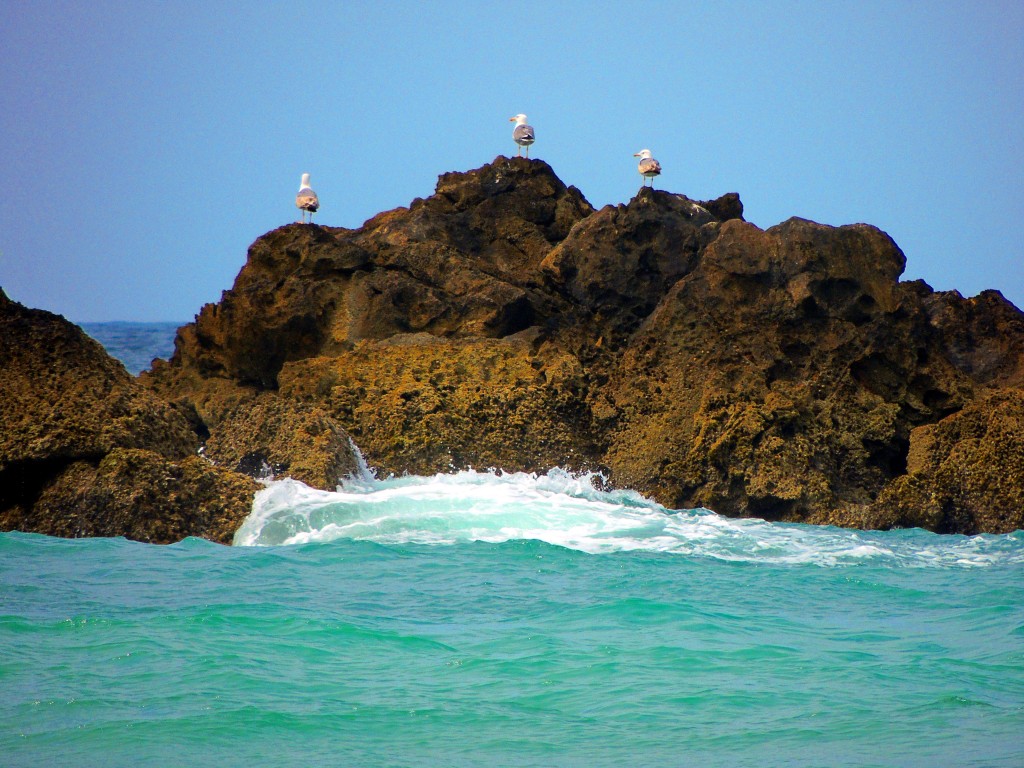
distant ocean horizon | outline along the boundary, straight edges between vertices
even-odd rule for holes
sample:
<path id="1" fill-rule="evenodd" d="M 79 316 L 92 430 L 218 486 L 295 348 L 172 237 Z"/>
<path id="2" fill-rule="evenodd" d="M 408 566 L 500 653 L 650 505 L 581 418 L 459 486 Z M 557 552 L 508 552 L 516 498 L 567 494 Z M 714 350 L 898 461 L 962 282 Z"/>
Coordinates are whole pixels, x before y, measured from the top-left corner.
<path id="1" fill-rule="evenodd" d="M 463 470 L 429 476 L 378 477 L 366 466 L 329 492 L 285 478 L 267 480 L 230 548 L 194 538 L 162 547 L 119 539 L 64 540 L 20 532 L 0 536 L 0 765 L 110 768 L 135 765 L 308 766 L 770 766 L 1019 768 L 1024 762 L 1024 535 L 941 536 L 917 529 L 882 532 L 728 519 L 708 510 L 672 510 L 629 490 L 604 490 L 594 476 L 554 468 L 544 473 Z M 149 328 L 122 327 L 103 341 L 119 360 L 163 357 L 169 339 Z"/>
<path id="2" fill-rule="evenodd" d="M 141 372 L 149 369 L 154 358 L 169 359 L 174 351 L 174 340 L 177 329 L 191 321 L 138 322 L 130 321 L 105 321 L 77 323 L 88 335 L 103 345 L 109 354 L 122 362 L 131 375 L 137 375 Z"/>

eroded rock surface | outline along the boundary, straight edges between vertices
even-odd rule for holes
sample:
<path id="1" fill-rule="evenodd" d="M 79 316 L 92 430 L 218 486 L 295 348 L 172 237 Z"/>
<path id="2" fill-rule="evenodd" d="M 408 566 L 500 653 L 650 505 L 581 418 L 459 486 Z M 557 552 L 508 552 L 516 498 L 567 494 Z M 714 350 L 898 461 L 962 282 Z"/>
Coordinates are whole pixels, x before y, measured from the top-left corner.
<path id="1" fill-rule="evenodd" d="M 827 226 L 795 218 L 764 231 L 744 221 L 738 195 L 703 201 L 644 188 L 627 204 L 595 210 L 541 161 L 499 158 L 480 170 L 442 175 L 434 196 L 373 218 L 358 230 L 289 225 L 258 239 L 233 289 L 180 332 L 174 359 L 156 377 L 163 390 L 193 401 L 225 380 L 323 409 L 353 436 L 371 464 L 386 472 L 435 472 L 470 466 L 511 470 L 602 469 L 614 485 L 633 487 L 672 507 L 706 506 L 724 514 L 862 526 L 922 525 L 940 531 L 1012 530 L 1024 524 L 1013 488 L 1006 488 L 1001 512 L 982 512 L 982 497 L 955 484 L 943 461 L 987 461 L 989 473 L 1011 460 L 1002 446 L 1012 429 L 992 426 L 993 451 L 945 448 L 928 471 L 911 466 L 909 456 L 924 430 L 973 411 L 995 419 L 993 392 L 1012 399 L 1024 380 L 1024 316 L 994 290 L 971 299 L 933 291 L 922 282 L 900 283 L 906 258 L 889 236 L 870 225 Z M 942 513 L 910 489 L 934 484 Z"/>
<path id="2" fill-rule="evenodd" d="M 24 308 L 0 292 L 0 530 L 20 530 L 62 536 L 120 536 L 166 544 L 194 534 L 227 543 L 249 512 L 257 484 L 249 477 L 215 467 L 195 455 L 200 442 L 185 415 L 138 383 L 122 366 L 76 326 L 49 312 Z"/>
<path id="3" fill-rule="evenodd" d="M 179 331 L 174 356 L 139 379 L 168 423 L 131 430 L 131 406 L 114 409 L 133 437 L 86 456 L 60 454 L 66 467 L 84 461 L 99 473 L 87 493 L 54 484 L 43 501 L 63 509 L 103 495 L 128 466 L 178 462 L 202 440 L 207 459 L 232 477 L 268 470 L 329 489 L 355 465 L 348 435 L 381 473 L 428 473 L 468 467 L 542 471 L 552 466 L 603 470 L 612 485 L 637 489 L 672 508 L 705 506 L 724 514 L 865 527 L 921 526 L 944 532 L 1010 531 L 1024 526 L 1024 484 L 1020 464 L 1024 315 L 994 290 L 971 299 L 900 279 L 906 258 L 888 235 L 865 223 L 834 227 L 794 218 L 764 231 L 745 221 L 737 194 L 705 202 L 644 188 L 629 203 L 595 210 L 542 161 L 501 157 L 477 170 L 440 176 L 435 195 L 372 218 L 357 230 L 311 225 L 287 225 L 258 238 L 232 288 Z M 9 455 L 30 455 L 33 441 L 89 442 L 56 429 L 10 440 Z M 24 422 L 26 431 L 41 423 L 40 411 Z M 226 513 L 211 527 L 227 530 Z M 150 451 L 148 464 L 132 451 Z"/>

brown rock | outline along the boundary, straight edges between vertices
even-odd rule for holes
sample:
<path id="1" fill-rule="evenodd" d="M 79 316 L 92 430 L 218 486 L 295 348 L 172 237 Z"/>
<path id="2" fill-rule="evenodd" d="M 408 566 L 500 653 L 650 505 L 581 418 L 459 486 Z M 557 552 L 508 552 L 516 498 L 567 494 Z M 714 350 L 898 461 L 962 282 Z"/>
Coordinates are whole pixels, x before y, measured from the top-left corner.
<path id="1" fill-rule="evenodd" d="M 70 462 L 82 458 L 96 458 L 117 447 L 149 449 L 170 458 L 181 458 L 195 452 L 195 437 L 185 420 L 175 410 L 136 383 L 121 363 L 108 356 L 100 344 L 87 336 L 80 328 L 51 313 L 25 307 L 12 301 L 0 290 L 0 472 L 0 477 L 27 462 L 52 461 Z"/>
<path id="2" fill-rule="evenodd" d="M 725 514 L 850 525 L 895 525 L 919 519 L 940 530 L 982 530 L 1005 523 L 982 514 L 949 473 L 909 469 L 925 451 L 921 428 L 938 424 L 970 406 L 988 414 L 989 394 L 1024 381 L 1024 315 L 994 291 L 972 299 L 934 292 L 922 282 L 899 283 L 906 258 L 887 234 L 865 224 L 831 227 L 795 218 L 764 231 L 742 220 L 742 205 L 733 194 L 706 203 L 646 188 L 627 204 L 595 211 L 541 161 L 500 158 L 476 171 L 441 176 L 434 196 L 374 217 L 358 230 L 286 226 L 257 240 L 232 290 L 179 332 L 175 357 L 147 380 L 158 392 L 177 393 L 211 431 L 210 444 L 269 445 L 269 437 L 245 443 L 245 408 L 227 408 L 224 391 L 260 391 L 313 408 L 351 433 L 371 463 L 388 472 L 435 472 L 472 465 L 507 469 L 604 468 L 615 485 L 633 487 L 672 507 L 704 505 Z M 904 511 L 884 516 L 881 508 L 899 485 L 934 483 L 941 514 L 921 494 L 899 496 Z M 241 448 L 231 448 L 220 459 L 237 467 Z M 257 421 L 286 423 L 266 411 Z M 996 467 L 1013 457 L 991 455 Z"/>
<path id="3" fill-rule="evenodd" d="M 383 473 L 429 473 L 464 467 L 512 467 L 527 471 L 545 471 L 552 466 L 584 464 L 593 451 L 584 432 L 590 422 L 581 396 L 583 388 L 582 367 L 573 355 L 552 350 L 542 354 L 530 343 L 538 336 L 529 333 L 503 339 L 444 339 L 425 334 L 395 336 L 386 341 L 361 341 L 349 353 L 288 363 L 281 372 L 281 395 L 322 404 L 352 435 L 371 464 Z"/>
<path id="4" fill-rule="evenodd" d="M 232 290 L 225 293 L 220 304 L 204 306 L 195 323 L 180 330 L 173 361 L 204 376 L 225 376 L 244 384 L 273 388 L 283 363 L 320 354 L 341 352 L 360 339 L 385 338 L 398 333 L 425 332 L 442 337 L 501 336 L 520 331 L 565 307 L 560 298 L 541 289 L 538 266 L 551 247 L 566 236 L 574 223 L 593 211 L 577 189 L 566 187 L 542 161 L 500 157 L 493 163 L 470 173 L 442 175 L 435 196 L 375 217 L 358 230 L 292 225 L 279 228 L 255 241 Z"/>
<path id="5" fill-rule="evenodd" d="M 244 386 L 220 377 L 203 378 L 188 370 L 169 366 L 158 360 L 152 371 L 141 375 L 140 380 L 182 412 L 190 415 L 196 431 L 204 440 L 203 455 L 218 466 L 258 478 L 287 475 L 314 487 L 329 490 L 335 489 L 342 478 L 358 472 L 360 460 L 358 450 L 345 430 L 323 409 L 250 386 Z"/>
<path id="6" fill-rule="evenodd" d="M 254 477 L 287 475 L 314 487 L 333 490 L 343 477 L 357 473 L 359 469 L 354 445 L 346 432 L 320 408 L 287 400 L 268 393 L 260 393 L 249 399 L 237 401 L 221 413 L 205 446 L 204 455 L 216 464 Z"/>
<path id="7" fill-rule="evenodd" d="M 718 220 L 701 205 L 682 196 L 643 187 L 629 205 L 608 206 L 577 224 L 568 236 L 544 258 L 541 268 L 551 284 L 569 295 L 575 304 L 602 318 L 605 332 L 623 339 L 646 318 L 672 285 L 695 267 L 702 249 L 718 235 Z"/>
<path id="8" fill-rule="evenodd" d="M 230 545 L 234 533 L 251 511 L 253 497 L 260 485 L 245 475 L 218 469 L 197 455 L 173 463 L 151 451 L 118 448 L 110 452 L 95 466 L 88 462 L 75 462 L 45 487 L 29 513 L 23 510 L 17 515 L 0 513 L 3 530 L 19 529 L 65 537 L 116 536 L 158 544 L 172 543 L 188 536 L 199 536 Z"/>
<path id="9" fill-rule="evenodd" d="M 1024 391 L 1008 388 L 969 404 L 962 410 L 936 423 L 919 427 L 912 432 L 907 474 L 895 479 L 885 487 L 870 511 L 871 526 L 884 528 L 920 526 L 938 532 L 976 533 L 980 532 L 1003 533 L 1024 528 Z"/>
<path id="10" fill-rule="evenodd" d="M 195 455 L 199 440 L 182 412 L 140 385 L 92 339 L 61 317 L 12 302 L 0 290 L 0 530 L 21 530 L 65 536 L 122 536 L 167 544 L 193 534 L 227 542 L 249 511 L 257 484 L 243 475 L 217 469 Z"/>

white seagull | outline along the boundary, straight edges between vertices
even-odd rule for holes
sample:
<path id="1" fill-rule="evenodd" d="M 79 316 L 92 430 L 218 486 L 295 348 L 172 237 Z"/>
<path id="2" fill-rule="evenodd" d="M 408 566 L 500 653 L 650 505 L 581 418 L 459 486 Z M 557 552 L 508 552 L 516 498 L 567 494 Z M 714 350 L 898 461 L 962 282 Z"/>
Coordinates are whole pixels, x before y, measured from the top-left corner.
<path id="1" fill-rule="evenodd" d="M 638 164 L 638 171 L 642 176 L 644 180 L 644 186 L 647 186 L 647 180 L 651 179 L 651 185 L 653 188 L 653 178 L 661 173 L 661 166 L 659 162 L 652 157 L 652 152 L 648 149 L 643 149 L 633 156 L 641 158 Z"/>
<path id="2" fill-rule="evenodd" d="M 300 209 L 302 217 L 301 222 L 305 224 L 305 216 L 308 211 L 309 214 L 309 223 L 312 223 L 312 217 L 319 207 L 319 202 L 317 194 L 309 187 L 310 173 L 302 174 L 300 187 L 295 202 L 296 206 Z"/>
<path id="3" fill-rule="evenodd" d="M 533 127 L 527 124 L 527 116 L 524 114 L 519 114 L 509 119 L 509 120 L 516 123 L 513 133 L 513 138 L 518 147 L 517 156 L 521 156 L 522 147 L 526 147 L 526 156 L 528 159 L 529 146 L 535 142 L 535 135 Z"/>

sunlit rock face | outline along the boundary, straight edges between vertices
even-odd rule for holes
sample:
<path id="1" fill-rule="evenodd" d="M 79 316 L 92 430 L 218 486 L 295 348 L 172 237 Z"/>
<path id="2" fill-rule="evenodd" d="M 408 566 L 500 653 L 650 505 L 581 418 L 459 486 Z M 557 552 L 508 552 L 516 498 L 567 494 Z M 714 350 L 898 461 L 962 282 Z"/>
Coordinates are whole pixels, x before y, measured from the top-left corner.
<path id="1" fill-rule="evenodd" d="M 173 404 L 216 468 L 244 474 L 268 469 L 328 489 L 354 462 L 349 437 L 381 473 L 433 473 L 468 467 L 539 471 L 555 466 L 603 471 L 611 484 L 640 490 L 672 508 L 706 506 L 722 514 L 863 527 L 923 526 L 938 531 L 1004 531 L 1024 527 L 1019 452 L 1024 430 L 1018 413 L 1024 372 L 1024 315 L 994 290 L 969 299 L 900 280 L 906 258 L 890 237 L 866 223 L 834 227 L 794 218 L 764 231 L 745 221 L 738 195 L 703 201 L 645 188 L 626 204 L 595 209 L 541 161 L 501 157 L 477 170 L 441 175 L 434 195 L 370 219 L 358 230 L 292 223 L 257 239 L 232 288 L 179 331 L 174 357 L 140 379 L 156 401 Z"/>

